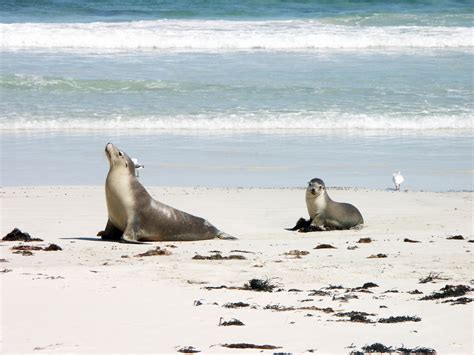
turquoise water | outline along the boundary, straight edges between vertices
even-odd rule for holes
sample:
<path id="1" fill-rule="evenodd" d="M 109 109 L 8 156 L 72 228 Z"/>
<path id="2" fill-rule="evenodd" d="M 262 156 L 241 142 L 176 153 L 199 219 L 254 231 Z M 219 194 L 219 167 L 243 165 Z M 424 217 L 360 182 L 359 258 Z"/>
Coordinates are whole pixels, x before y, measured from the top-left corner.
<path id="1" fill-rule="evenodd" d="M 106 169 L 101 151 L 109 140 L 123 145 L 123 149 L 143 161 L 146 166 L 141 179 L 152 185 L 253 186 L 302 186 L 312 177 L 322 177 L 331 186 L 389 187 L 392 172 L 400 170 L 405 175 L 407 188 L 427 190 L 473 190 L 473 31 L 474 7 L 470 1 L 284 1 L 266 0 L 233 2 L 221 1 L 5 1 L 0 4 L 1 57 L 0 74 L 0 124 L 2 163 L 0 169 L 3 185 L 68 184 L 102 184 Z M 32 150 L 41 152 L 43 165 L 33 158 Z M 75 159 L 64 158 L 65 151 Z"/>

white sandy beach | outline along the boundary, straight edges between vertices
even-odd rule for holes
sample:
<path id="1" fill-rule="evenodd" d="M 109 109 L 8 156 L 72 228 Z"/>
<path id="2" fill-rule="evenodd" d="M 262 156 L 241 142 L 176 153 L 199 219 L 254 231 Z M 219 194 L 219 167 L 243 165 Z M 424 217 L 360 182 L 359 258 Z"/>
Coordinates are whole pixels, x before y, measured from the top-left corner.
<path id="1" fill-rule="evenodd" d="M 299 217 L 307 217 L 303 189 L 250 189 L 150 188 L 153 197 L 175 207 L 206 218 L 221 229 L 240 238 L 236 241 L 167 242 L 135 245 L 101 241 L 95 234 L 105 226 L 107 215 L 103 187 L 9 187 L 1 189 L 1 238 L 15 227 L 45 241 L 36 243 L 1 242 L 0 284 L 1 288 L 1 353 L 175 353 L 178 349 L 191 346 L 203 352 L 257 352 L 261 350 L 228 349 L 222 345 L 243 343 L 278 346 L 277 352 L 347 353 L 377 342 L 396 348 L 421 346 L 435 349 L 438 354 L 473 354 L 473 303 L 454 305 L 436 300 L 418 300 L 448 285 L 465 285 L 473 287 L 473 209 L 471 192 L 400 192 L 358 189 L 329 189 L 330 196 L 337 201 L 354 203 L 363 214 L 367 226 L 360 230 L 302 233 L 286 231 L 284 227 L 292 227 Z M 253 278 L 268 279 L 278 287 L 271 293 L 227 288 L 207 290 L 207 286 L 241 287 Z M 59 245 L 63 251 L 34 251 L 32 256 L 14 254 L 11 247 L 21 244 L 48 246 L 51 242 Z M 247 260 L 193 260 L 194 254 L 210 255 L 217 250 L 224 256 L 243 255 Z M 350 311 L 368 312 L 371 323 L 352 322 L 335 314 Z M 417 316 L 422 321 L 387 324 L 376 321 L 392 316 Z M 172 255 L 140 257 L 134 256 L 157 246 L 168 249 Z M 268 304 L 295 308 L 316 306 L 311 309 L 276 310 L 264 309 Z M 242 326 L 218 326 L 221 318 L 225 322 L 235 318 L 246 324 Z M 418 280 L 436 272 L 441 279 L 421 284 Z M 284 254 L 290 250 L 309 251 L 299 259 Z M 229 302 L 245 302 L 249 307 L 235 308 L 222 307 Z M 379 285 L 365 290 L 350 290 L 369 282 Z M 330 244 L 338 249 L 312 249 L 319 244 Z M 462 235 L 464 240 L 448 240 L 452 235 Z M 360 238 L 372 238 L 372 243 L 358 243 Z M 325 289 L 331 285 L 341 285 L 345 289 Z M 387 258 L 367 258 L 378 254 L 386 254 Z M 406 237 L 421 243 L 403 242 Z M 324 312 L 316 308 L 331 308 L 332 312 Z M 311 296 L 311 290 L 326 291 Z M 410 294 L 415 288 L 424 294 Z M 472 299 L 472 292 L 464 296 Z"/>

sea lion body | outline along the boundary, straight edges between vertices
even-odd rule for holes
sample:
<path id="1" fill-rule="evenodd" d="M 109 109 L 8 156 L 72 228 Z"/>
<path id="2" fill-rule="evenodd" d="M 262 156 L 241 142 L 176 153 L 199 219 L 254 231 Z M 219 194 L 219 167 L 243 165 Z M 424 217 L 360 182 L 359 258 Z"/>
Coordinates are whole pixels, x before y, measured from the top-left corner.
<path id="1" fill-rule="evenodd" d="M 105 230 L 98 234 L 104 239 L 119 239 L 129 242 L 154 241 L 190 241 L 205 240 L 217 238 L 224 239 L 236 239 L 221 231 L 204 219 L 179 210 L 155 200 L 151 196 L 135 176 L 135 165 L 129 156 L 110 143 L 105 148 L 110 167 L 106 180 L 105 189 L 108 214 L 108 220 Z"/>
<path id="2" fill-rule="evenodd" d="M 324 183 L 321 179 L 315 178 L 308 182 L 308 186 L 306 190 L 306 204 L 310 220 L 299 219 L 295 227 L 289 230 L 298 230 L 304 232 L 310 231 L 333 230 L 341 230 L 353 228 L 364 223 L 363 217 L 358 209 L 350 203 L 341 203 L 333 201 L 328 194 Z"/>

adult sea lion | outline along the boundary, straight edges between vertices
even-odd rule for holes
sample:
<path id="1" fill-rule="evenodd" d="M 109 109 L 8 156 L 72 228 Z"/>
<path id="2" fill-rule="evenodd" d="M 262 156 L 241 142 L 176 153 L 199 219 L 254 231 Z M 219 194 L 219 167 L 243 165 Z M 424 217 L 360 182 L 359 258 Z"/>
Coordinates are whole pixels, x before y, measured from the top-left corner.
<path id="1" fill-rule="evenodd" d="M 151 196 L 138 180 L 135 174 L 135 165 L 128 155 L 109 142 L 104 149 L 110 165 L 106 180 L 105 189 L 108 214 L 108 220 L 104 231 L 98 233 L 103 239 L 114 240 L 120 240 L 128 242 L 155 241 L 189 241 L 206 240 L 215 238 L 224 239 L 237 239 L 219 230 L 206 220 L 173 208 L 154 199 Z"/>
<path id="2" fill-rule="evenodd" d="M 304 218 L 300 218 L 294 227 L 287 230 L 297 230 L 301 232 L 319 231 L 326 230 L 339 230 L 348 229 L 364 224 L 363 217 L 357 208 L 351 204 L 335 202 L 329 196 L 326 190 L 325 184 L 320 178 L 315 178 L 308 182 L 308 186 L 306 190 L 306 202 L 310 220 L 305 220 Z"/>

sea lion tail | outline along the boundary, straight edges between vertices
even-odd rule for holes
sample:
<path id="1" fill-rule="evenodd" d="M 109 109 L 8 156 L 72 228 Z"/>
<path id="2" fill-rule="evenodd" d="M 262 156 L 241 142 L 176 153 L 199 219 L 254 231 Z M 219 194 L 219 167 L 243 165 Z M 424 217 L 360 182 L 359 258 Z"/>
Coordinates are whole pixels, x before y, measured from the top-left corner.
<path id="1" fill-rule="evenodd" d="M 223 240 L 236 240 L 239 239 L 229 234 L 222 231 L 218 231 L 216 238 Z"/>

